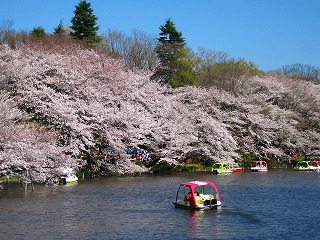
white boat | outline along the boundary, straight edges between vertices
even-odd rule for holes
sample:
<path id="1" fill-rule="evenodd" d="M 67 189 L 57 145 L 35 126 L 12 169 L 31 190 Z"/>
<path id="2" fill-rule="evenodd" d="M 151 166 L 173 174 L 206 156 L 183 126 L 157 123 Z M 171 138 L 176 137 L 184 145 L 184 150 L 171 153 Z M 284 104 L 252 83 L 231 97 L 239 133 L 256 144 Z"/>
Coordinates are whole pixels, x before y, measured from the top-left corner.
<path id="1" fill-rule="evenodd" d="M 266 161 L 260 160 L 256 160 L 258 161 L 253 161 L 251 165 L 250 171 L 255 172 L 264 172 L 268 171 L 268 166 Z"/>
<path id="2" fill-rule="evenodd" d="M 59 182 L 58 180 L 57 184 L 74 184 L 78 182 L 78 177 L 76 176 L 71 168 L 66 168 L 63 170 L 64 174 L 59 177 Z"/>
<path id="3" fill-rule="evenodd" d="M 59 179 L 59 184 L 74 184 L 78 182 L 78 178 L 77 176 L 73 174 L 74 175 L 65 176 L 61 176 Z"/>
<path id="4" fill-rule="evenodd" d="M 315 171 L 320 172 L 320 160 L 311 160 L 310 163 L 310 167 Z"/>

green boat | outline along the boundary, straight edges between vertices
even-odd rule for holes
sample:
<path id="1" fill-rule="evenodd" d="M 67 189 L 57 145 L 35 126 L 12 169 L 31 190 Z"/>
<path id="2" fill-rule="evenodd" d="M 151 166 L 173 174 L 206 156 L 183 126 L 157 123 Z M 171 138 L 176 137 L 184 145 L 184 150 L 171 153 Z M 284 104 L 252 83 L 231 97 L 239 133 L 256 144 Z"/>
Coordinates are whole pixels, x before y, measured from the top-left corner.
<path id="1" fill-rule="evenodd" d="M 298 162 L 294 168 L 295 171 L 319 171 L 320 167 L 320 160 L 302 160 Z"/>
<path id="2" fill-rule="evenodd" d="M 215 174 L 223 174 L 232 173 L 232 170 L 229 163 L 225 162 L 216 162 L 218 163 L 214 163 L 212 167 L 212 173 Z"/>

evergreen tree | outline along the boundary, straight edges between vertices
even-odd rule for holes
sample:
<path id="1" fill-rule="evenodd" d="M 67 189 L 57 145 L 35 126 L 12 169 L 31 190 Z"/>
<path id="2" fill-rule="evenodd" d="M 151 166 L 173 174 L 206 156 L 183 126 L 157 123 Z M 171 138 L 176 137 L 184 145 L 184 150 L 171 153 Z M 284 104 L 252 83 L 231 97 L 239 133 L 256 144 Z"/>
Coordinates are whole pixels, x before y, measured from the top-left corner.
<path id="1" fill-rule="evenodd" d="M 160 29 L 160 36 L 158 39 L 159 43 L 161 44 L 170 43 L 179 44 L 183 46 L 185 43 L 184 38 L 182 38 L 182 33 L 177 31 L 175 25 L 171 20 L 170 18 L 166 20 L 166 24 L 165 25 L 161 25 L 159 29 Z"/>
<path id="2" fill-rule="evenodd" d="M 192 65 L 193 61 L 191 51 L 190 49 L 185 48 L 185 41 L 183 37 L 182 38 L 182 33 L 177 31 L 174 23 L 173 23 L 170 18 L 166 20 L 165 25 L 160 26 L 160 32 L 157 46 L 155 50 L 160 61 L 160 64 L 152 78 L 169 84 L 174 87 L 192 84 L 193 75 Z"/>
<path id="3" fill-rule="evenodd" d="M 54 29 L 54 34 L 57 34 L 62 35 L 66 33 L 66 31 L 63 27 L 62 21 L 61 19 L 59 25 L 55 28 Z"/>
<path id="4" fill-rule="evenodd" d="M 37 27 L 35 27 L 33 28 L 31 33 L 32 35 L 33 36 L 39 38 L 45 36 L 46 33 L 45 32 L 44 28 L 41 26 Z"/>
<path id="5" fill-rule="evenodd" d="M 72 25 L 71 28 L 73 31 L 70 33 L 73 38 L 81 40 L 85 40 L 89 42 L 90 43 L 95 43 L 100 42 L 100 39 L 97 33 L 97 32 L 99 28 L 96 24 L 97 19 L 98 19 L 93 13 L 93 9 L 91 8 L 91 4 L 89 3 L 85 0 L 81 0 L 77 6 L 74 12 L 74 16 L 71 20 Z"/>

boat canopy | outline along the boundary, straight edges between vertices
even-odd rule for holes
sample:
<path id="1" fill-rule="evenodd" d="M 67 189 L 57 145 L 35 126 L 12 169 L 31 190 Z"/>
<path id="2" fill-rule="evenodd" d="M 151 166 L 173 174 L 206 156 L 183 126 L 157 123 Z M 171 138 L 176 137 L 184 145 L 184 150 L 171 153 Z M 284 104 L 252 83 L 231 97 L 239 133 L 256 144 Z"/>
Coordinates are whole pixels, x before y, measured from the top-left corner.
<path id="1" fill-rule="evenodd" d="M 194 194 L 196 192 L 196 188 L 201 187 L 202 187 L 202 192 L 204 191 L 204 187 L 206 186 L 210 186 L 214 188 L 217 195 L 217 200 L 220 201 L 220 194 L 218 189 L 214 182 L 206 181 L 192 181 L 190 182 L 185 182 L 180 184 L 180 188 L 183 187 L 189 187 L 192 194 Z"/>
<path id="2" fill-rule="evenodd" d="M 263 167 L 267 167 L 267 162 L 263 160 L 256 160 L 252 162 L 252 166 Z"/>

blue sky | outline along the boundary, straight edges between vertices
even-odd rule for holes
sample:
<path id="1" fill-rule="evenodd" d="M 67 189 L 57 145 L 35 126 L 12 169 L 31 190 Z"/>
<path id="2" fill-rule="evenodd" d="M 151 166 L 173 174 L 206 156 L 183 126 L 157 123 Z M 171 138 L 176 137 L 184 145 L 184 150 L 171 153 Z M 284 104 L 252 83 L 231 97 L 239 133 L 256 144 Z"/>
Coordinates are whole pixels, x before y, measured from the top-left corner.
<path id="1" fill-rule="evenodd" d="M 217 51 L 222 51 L 235 58 L 242 57 L 248 61 L 252 61 L 262 70 L 274 70 L 283 66 L 297 63 L 308 64 L 320 68 L 320 0 L 314 0 L 174 0 L 88 0 L 98 18 L 99 34 L 105 33 L 110 29 L 116 29 L 128 33 L 133 29 L 141 30 L 157 37 L 159 33 L 159 27 L 164 24 L 166 19 L 170 18 L 175 23 L 177 30 L 182 32 L 188 46 L 195 51 L 200 47 Z M 52 33 L 62 19 L 63 25 L 70 24 L 70 20 L 74 15 L 73 11 L 80 0 L 0 0 L 0 24 L 8 20 L 13 21 L 13 29 L 18 30 L 32 30 L 33 27 L 42 26 L 48 33 Z"/>

